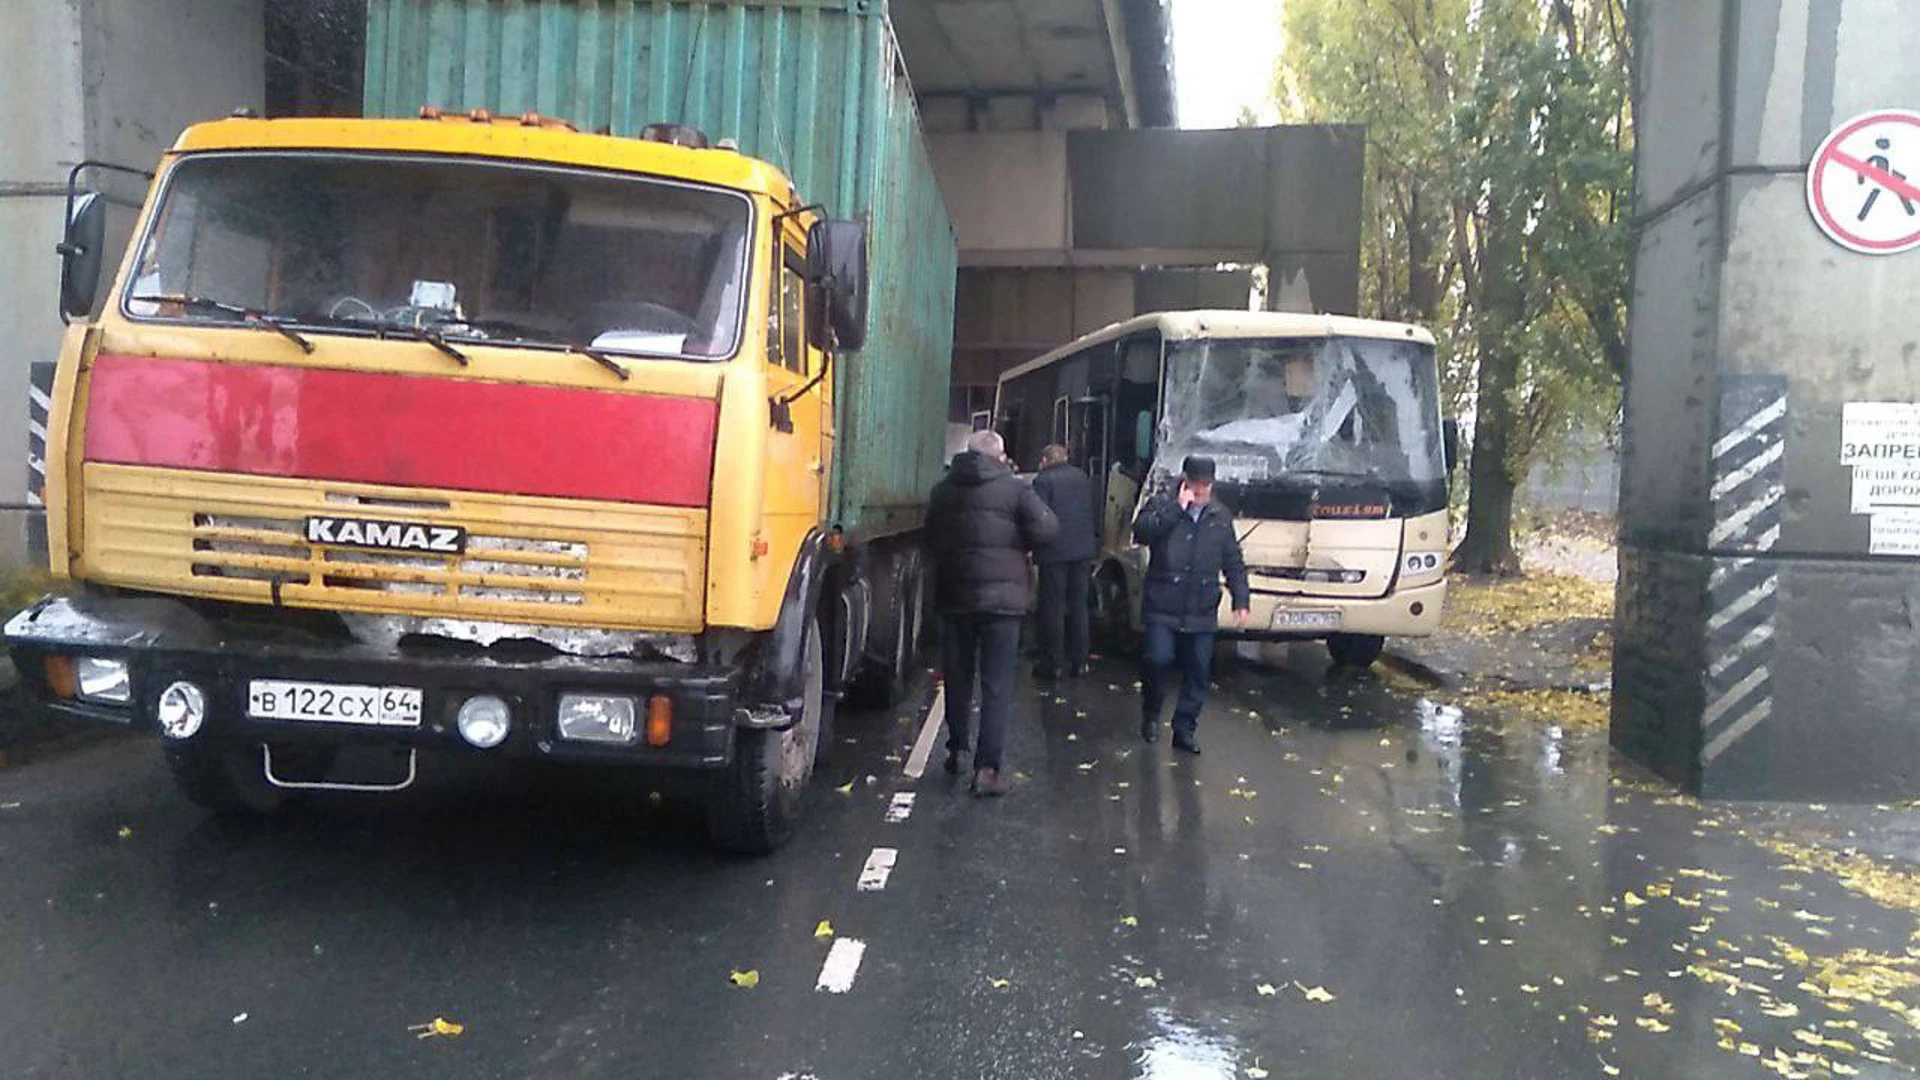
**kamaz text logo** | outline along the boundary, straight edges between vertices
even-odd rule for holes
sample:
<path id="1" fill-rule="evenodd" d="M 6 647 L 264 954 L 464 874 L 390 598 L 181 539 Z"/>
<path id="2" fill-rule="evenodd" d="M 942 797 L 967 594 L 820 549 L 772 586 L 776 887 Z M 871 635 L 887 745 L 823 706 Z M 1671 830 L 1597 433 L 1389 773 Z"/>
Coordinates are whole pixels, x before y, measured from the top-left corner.
<path id="1" fill-rule="evenodd" d="M 305 536 L 309 543 L 362 548 L 441 554 L 461 554 L 465 549 L 466 534 L 463 528 L 403 522 L 311 516 L 305 521 Z"/>

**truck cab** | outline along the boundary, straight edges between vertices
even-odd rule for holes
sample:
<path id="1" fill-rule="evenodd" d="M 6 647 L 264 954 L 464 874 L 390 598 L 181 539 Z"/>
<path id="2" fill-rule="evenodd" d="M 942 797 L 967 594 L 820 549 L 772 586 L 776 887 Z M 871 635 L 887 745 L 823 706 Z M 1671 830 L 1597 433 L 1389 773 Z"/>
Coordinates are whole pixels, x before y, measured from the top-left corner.
<path id="1" fill-rule="evenodd" d="M 77 190 L 65 252 L 67 318 L 49 425 L 47 518 L 52 571 L 76 586 L 19 614 L 6 632 L 32 696 L 55 712 L 154 732 L 186 794 L 218 810 L 266 811 L 300 788 L 396 789 L 413 782 L 422 752 L 438 750 L 702 773 L 713 837 L 728 847 L 766 851 L 788 837 L 837 695 L 863 672 L 872 618 L 844 597 L 876 593 L 828 520 L 837 444 L 835 367 L 866 338 L 867 240 L 862 223 L 828 220 L 776 166 L 665 125 L 640 139 L 583 134 L 543 117 L 426 111 L 416 120 L 222 120 L 188 128 L 160 164 L 117 278 L 97 296 L 82 272 L 101 247 L 100 206 Z M 384 751 L 385 762 L 342 776 L 339 751 L 351 745 Z M 896 592 L 908 557 L 890 549 L 883 567 Z M 880 656 L 895 672 L 911 657 Z"/>

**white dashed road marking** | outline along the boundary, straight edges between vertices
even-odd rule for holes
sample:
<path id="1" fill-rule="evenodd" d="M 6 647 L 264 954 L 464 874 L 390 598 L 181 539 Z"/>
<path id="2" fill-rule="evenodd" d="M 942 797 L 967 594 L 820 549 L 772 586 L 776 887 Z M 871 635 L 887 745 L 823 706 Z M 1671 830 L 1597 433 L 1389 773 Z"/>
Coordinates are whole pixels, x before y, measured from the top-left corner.
<path id="1" fill-rule="evenodd" d="M 894 823 L 904 822 L 911 814 L 916 796 L 911 792 L 900 792 L 894 794 L 885 814 L 885 822 Z"/>
<path id="2" fill-rule="evenodd" d="M 858 883 L 858 891 L 878 891 L 884 889 L 896 862 L 898 853 L 896 849 L 881 847 L 872 850 L 862 870 Z"/>
<path id="3" fill-rule="evenodd" d="M 863 941 L 847 938 L 838 938 L 834 942 L 827 955 L 816 984 L 816 990 L 839 994 L 847 993 L 853 984 L 866 947 Z"/>
<path id="4" fill-rule="evenodd" d="M 944 686 L 938 689 L 904 768 L 905 775 L 911 779 L 918 779 L 923 775 L 944 718 Z"/>

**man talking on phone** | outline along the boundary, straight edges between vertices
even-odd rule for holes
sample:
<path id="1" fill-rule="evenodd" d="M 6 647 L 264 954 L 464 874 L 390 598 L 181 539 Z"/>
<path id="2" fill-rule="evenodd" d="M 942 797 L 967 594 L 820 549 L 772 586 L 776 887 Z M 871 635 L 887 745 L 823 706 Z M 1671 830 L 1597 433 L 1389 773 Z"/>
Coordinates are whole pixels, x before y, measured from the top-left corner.
<path id="1" fill-rule="evenodd" d="M 1158 742 L 1160 718 L 1169 692 L 1172 667 L 1180 668 L 1180 690 L 1173 716 L 1173 747 L 1198 755 L 1197 722 L 1208 691 L 1222 577 L 1231 593 L 1235 626 L 1245 628 L 1250 608 L 1249 586 L 1243 555 L 1230 511 L 1213 500 L 1215 461 L 1198 456 L 1186 458 L 1176 495 L 1156 495 L 1145 504 L 1133 525 L 1134 541 L 1149 548 L 1150 558 L 1143 595 L 1144 624 L 1142 738 L 1148 743 Z"/>

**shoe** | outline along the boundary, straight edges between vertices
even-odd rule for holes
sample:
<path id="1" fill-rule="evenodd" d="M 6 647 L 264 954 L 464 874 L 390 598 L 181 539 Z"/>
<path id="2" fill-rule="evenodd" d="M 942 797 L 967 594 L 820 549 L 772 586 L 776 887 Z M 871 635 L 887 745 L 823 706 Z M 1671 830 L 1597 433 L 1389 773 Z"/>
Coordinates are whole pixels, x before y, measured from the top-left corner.
<path id="1" fill-rule="evenodd" d="M 961 751 L 949 749 L 947 753 L 943 767 L 945 772 L 950 775 L 955 775 L 959 772 Z"/>
<path id="2" fill-rule="evenodd" d="M 1195 733 L 1187 731 L 1176 731 L 1172 739 L 1172 744 L 1175 749 L 1194 755 L 1201 754 L 1201 749 Z"/>
<path id="3" fill-rule="evenodd" d="M 989 767 L 976 770 L 974 774 L 971 791 L 976 797 L 998 797 L 1007 793 L 1010 786 L 997 769 Z"/>
<path id="4" fill-rule="evenodd" d="M 1159 742 L 1159 722 L 1149 719 L 1142 722 L 1140 730 L 1141 737 L 1145 743 L 1152 744 Z"/>

